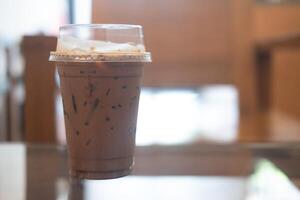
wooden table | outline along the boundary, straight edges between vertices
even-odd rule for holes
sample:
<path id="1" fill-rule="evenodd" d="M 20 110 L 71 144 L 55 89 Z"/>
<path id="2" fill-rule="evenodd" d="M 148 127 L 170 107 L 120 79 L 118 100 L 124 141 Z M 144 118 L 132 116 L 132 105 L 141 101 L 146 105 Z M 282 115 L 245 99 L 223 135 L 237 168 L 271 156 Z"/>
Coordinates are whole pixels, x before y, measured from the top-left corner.
<path id="1" fill-rule="evenodd" d="M 1 143 L 0 148 L 0 199 L 16 200 L 55 199 L 59 200 L 72 199 L 133 199 L 180 199 L 239 200 L 257 197 L 264 200 L 273 199 L 300 199 L 300 193 L 297 187 L 300 175 L 300 146 L 296 144 L 232 144 L 224 145 L 202 144 L 183 146 L 161 146 L 137 147 L 135 167 L 132 176 L 111 180 L 79 180 L 68 177 L 67 168 L 67 153 L 65 147 L 57 146 L 14 144 Z"/>

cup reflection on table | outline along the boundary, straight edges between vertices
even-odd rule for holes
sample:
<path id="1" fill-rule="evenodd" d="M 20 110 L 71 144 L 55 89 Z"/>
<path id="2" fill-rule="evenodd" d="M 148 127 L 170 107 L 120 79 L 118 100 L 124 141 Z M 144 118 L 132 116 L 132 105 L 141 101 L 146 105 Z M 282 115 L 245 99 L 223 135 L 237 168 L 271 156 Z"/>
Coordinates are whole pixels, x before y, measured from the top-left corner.
<path id="1" fill-rule="evenodd" d="M 69 183 L 68 200 L 84 200 L 84 181 L 83 179 L 79 179 L 74 177 L 70 177 L 69 182 Z"/>

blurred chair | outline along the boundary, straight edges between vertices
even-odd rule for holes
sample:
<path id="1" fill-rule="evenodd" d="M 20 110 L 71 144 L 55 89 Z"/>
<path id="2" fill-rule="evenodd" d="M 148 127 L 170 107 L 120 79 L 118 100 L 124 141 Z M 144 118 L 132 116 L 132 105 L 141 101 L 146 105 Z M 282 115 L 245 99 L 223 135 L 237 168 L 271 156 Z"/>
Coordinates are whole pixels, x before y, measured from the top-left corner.
<path id="1" fill-rule="evenodd" d="M 272 108 L 269 121 L 270 140 L 275 141 L 300 141 L 300 106 L 299 102 L 300 94 L 300 81 L 299 77 L 300 71 L 300 32 L 297 34 L 289 34 L 284 37 L 264 43 L 261 49 L 265 49 L 269 56 L 269 63 L 271 63 L 272 69 L 271 84 L 270 99 L 269 101 Z"/>
<path id="2" fill-rule="evenodd" d="M 239 141 L 265 141 L 269 140 L 268 120 L 271 70 L 269 57 L 265 57 L 266 51 L 260 49 L 260 43 L 265 41 L 272 27 L 264 32 L 264 25 L 269 23 L 265 20 L 278 19 L 277 15 L 282 13 L 280 7 L 275 11 L 271 10 L 266 16 L 253 0 L 211 1 L 207 0 L 189 1 L 180 0 L 158 1 L 134 0 L 117 1 L 93 0 L 92 23 L 120 23 L 141 24 L 144 28 L 146 48 L 153 54 L 153 62 L 150 66 L 145 68 L 144 86 L 165 87 L 196 87 L 209 84 L 233 84 L 237 87 L 239 95 L 240 119 L 240 128 Z M 293 8 L 293 15 L 289 16 L 285 11 L 279 23 L 284 24 L 289 21 L 289 27 L 283 33 L 294 31 L 298 22 L 293 22 L 298 15 Z M 265 24 L 258 23 L 263 19 Z M 259 31 L 255 30 L 257 25 Z"/>
<path id="3" fill-rule="evenodd" d="M 4 78 L 2 87 L 6 88 L 6 95 L 5 108 L 4 108 L 6 115 L 6 119 L 4 120 L 6 123 L 5 129 L 6 141 L 15 142 L 24 141 L 24 119 L 23 121 L 24 107 L 23 74 L 23 69 L 24 67 L 22 61 L 22 57 L 20 54 L 20 47 L 18 43 L 11 43 L 6 46 L 5 50 L 6 56 L 6 65 L 4 69 L 6 69 L 6 78 Z"/>
<path id="4" fill-rule="evenodd" d="M 285 100 L 284 104 L 299 100 L 294 92 L 289 89 L 287 82 L 290 82 L 287 77 L 293 77 L 293 74 L 297 74 L 297 70 L 296 66 L 299 66 L 300 57 L 295 56 L 300 46 L 299 42 L 300 32 L 300 4 L 274 3 L 257 3 L 252 5 L 252 17 L 251 24 L 253 27 L 251 31 L 252 35 L 251 38 L 254 44 L 255 58 L 255 70 L 257 86 L 258 104 L 258 113 L 254 115 L 250 115 L 243 118 L 241 116 L 241 122 L 240 139 L 246 141 L 250 140 L 257 141 L 291 141 L 300 140 L 300 137 L 295 137 L 294 130 L 295 124 L 299 124 L 300 120 L 296 118 L 289 120 L 278 115 L 297 112 L 297 106 L 294 102 L 293 108 L 288 109 L 281 113 L 277 112 L 278 108 L 277 103 L 279 98 Z M 292 78 L 294 85 L 300 86 L 300 82 Z M 293 139 L 286 135 L 294 134 Z M 282 56 L 286 59 L 284 63 L 281 58 Z M 285 68 L 285 73 L 279 69 Z M 279 140 L 278 131 L 282 137 Z M 254 132 L 259 134 L 254 136 Z M 287 122 L 292 120 L 293 123 Z"/>
<path id="5" fill-rule="evenodd" d="M 9 140 L 10 131 L 8 126 L 9 122 L 8 120 L 9 118 L 9 111 L 8 107 L 9 107 L 8 103 L 9 98 L 8 83 L 7 85 L 8 79 L 8 66 L 7 68 L 8 62 L 8 52 L 6 47 L 4 44 L 0 43 L 0 142 Z"/>
<path id="6" fill-rule="evenodd" d="M 55 50 L 56 46 L 56 37 L 38 36 L 25 36 L 22 41 L 22 52 L 24 56 L 25 64 L 25 136 L 25 141 L 31 143 L 56 143 L 55 108 L 55 97 L 56 99 L 55 91 L 56 91 L 55 87 L 54 76 L 55 68 L 53 63 L 48 62 L 49 54 L 51 50 Z"/>
<path id="7" fill-rule="evenodd" d="M 22 59 L 19 51 L 20 47 L 18 43 L 8 43 L 6 44 L 0 44 L 0 141 L 4 141 L 15 142 L 23 141 L 23 113 L 24 109 L 23 92 L 23 75 L 22 71 L 23 67 L 22 63 Z"/>

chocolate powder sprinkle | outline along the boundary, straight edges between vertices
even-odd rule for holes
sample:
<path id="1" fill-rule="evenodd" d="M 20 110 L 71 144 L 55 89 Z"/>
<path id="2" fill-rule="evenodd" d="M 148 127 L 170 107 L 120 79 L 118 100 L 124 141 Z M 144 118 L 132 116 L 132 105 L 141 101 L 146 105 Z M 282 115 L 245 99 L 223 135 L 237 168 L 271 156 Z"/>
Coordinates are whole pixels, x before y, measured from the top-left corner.
<path id="1" fill-rule="evenodd" d="M 72 101 L 74 112 L 77 113 L 77 109 L 76 100 L 74 95 L 72 95 Z"/>
<path id="2" fill-rule="evenodd" d="M 110 88 L 108 88 L 106 92 L 106 96 L 108 96 L 110 92 Z"/>
<path id="3" fill-rule="evenodd" d="M 88 146 L 91 142 L 91 140 L 89 139 L 87 140 L 85 145 Z"/>
<path id="4" fill-rule="evenodd" d="M 85 125 L 88 126 L 89 125 L 89 121 L 91 120 L 93 113 L 97 108 L 99 104 L 100 100 L 99 98 L 96 98 L 94 102 L 93 106 L 87 116 L 86 120 L 85 121 Z"/>
<path id="5" fill-rule="evenodd" d="M 95 91 L 95 87 L 96 88 L 94 84 L 90 83 L 88 85 L 89 91 L 89 95 L 92 96 L 94 91 Z"/>
<path id="6" fill-rule="evenodd" d="M 93 106 L 93 111 L 97 109 L 95 108 L 97 108 L 100 101 L 100 99 L 98 98 L 96 98 Z"/>

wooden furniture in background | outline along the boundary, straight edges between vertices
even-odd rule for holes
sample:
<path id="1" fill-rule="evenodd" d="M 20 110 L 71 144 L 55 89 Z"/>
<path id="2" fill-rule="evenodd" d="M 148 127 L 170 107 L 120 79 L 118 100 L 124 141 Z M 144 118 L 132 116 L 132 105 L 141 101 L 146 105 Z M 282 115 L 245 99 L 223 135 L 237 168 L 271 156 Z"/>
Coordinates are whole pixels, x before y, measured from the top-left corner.
<path id="1" fill-rule="evenodd" d="M 55 110 L 55 89 L 54 74 L 55 70 L 54 63 L 50 63 L 48 60 L 50 51 L 56 48 L 56 37 L 36 36 L 27 36 L 23 38 L 22 45 L 22 52 L 24 56 L 25 64 L 25 137 L 25 141 L 31 143 L 56 143 Z"/>
<path id="2" fill-rule="evenodd" d="M 270 140 L 269 120 L 272 71 L 272 49 L 261 48 L 265 42 L 299 30 L 300 8 L 299 4 L 281 4 L 277 5 L 269 4 L 257 4 L 251 0 L 238 0 L 216 1 L 203 0 L 195 1 L 174 0 L 164 1 L 126 0 L 121 2 L 116 0 L 109 1 L 101 0 L 93 0 L 92 23 L 119 23 L 140 24 L 144 27 L 146 48 L 153 54 L 153 63 L 145 69 L 144 85 L 158 87 L 195 87 L 208 84 L 233 84 L 237 87 L 239 95 L 240 121 L 239 140 L 247 142 L 252 141 L 266 141 Z"/>
<path id="3" fill-rule="evenodd" d="M 253 9 L 254 21 L 253 20 L 254 28 L 254 40 L 256 44 L 256 54 L 258 57 L 258 62 L 257 64 L 261 71 L 261 78 L 260 82 L 265 82 L 265 84 L 259 84 L 260 88 L 260 92 L 259 95 L 262 96 L 260 104 L 265 107 L 271 108 L 272 104 L 272 99 L 276 97 L 271 94 L 271 88 L 276 87 L 272 81 L 280 72 L 275 69 L 277 65 L 284 65 L 288 63 L 279 63 L 275 58 L 279 52 L 277 50 L 282 48 L 289 49 L 292 54 L 295 53 L 296 48 L 299 48 L 300 26 L 300 4 L 296 3 L 286 3 L 278 4 L 256 4 Z M 289 68 L 285 73 L 292 74 L 298 72 Z M 282 95 L 285 93 L 282 90 Z M 290 65 L 296 65 L 294 63 Z M 281 81 L 279 80 L 277 84 Z M 283 90 L 289 89 L 287 88 Z"/>
<path id="4" fill-rule="evenodd" d="M 300 31 L 298 35 L 290 36 L 284 40 L 274 42 L 272 46 L 272 61 L 273 73 L 271 81 L 272 85 L 271 97 L 271 101 L 273 112 L 273 114 L 270 119 L 271 137 L 270 135 L 272 141 L 300 141 L 300 103 L 299 105 L 300 89 L 299 91 L 300 83 L 299 75 L 300 73 Z"/>
<path id="5" fill-rule="evenodd" d="M 255 25 L 254 33 L 254 37 L 256 41 L 264 41 L 281 37 L 285 35 L 289 35 L 291 33 L 295 33 L 300 32 L 300 3 L 285 3 L 279 4 L 275 3 L 273 4 L 256 4 L 254 8 L 254 27 Z"/>
<path id="6" fill-rule="evenodd" d="M 259 91 L 261 86 L 257 83 L 266 83 L 264 82 L 260 82 L 260 77 L 261 69 L 257 66 L 255 54 L 255 43 L 253 39 L 253 20 L 254 2 L 251 0 L 232 0 L 232 24 L 233 28 L 232 37 L 233 50 L 232 57 L 232 62 L 234 77 L 234 83 L 238 90 L 239 96 L 240 121 L 239 126 L 239 140 L 244 142 L 259 141 L 266 141 L 266 125 L 262 111 L 263 110 L 260 106 L 261 97 Z"/>
<path id="7" fill-rule="evenodd" d="M 300 96 L 297 96 L 297 90 L 291 90 L 291 84 L 295 87 L 300 87 L 300 81 L 297 81 L 298 68 L 300 60 L 299 50 L 300 22 L 300 4 L 296 3 L 287 3 L 275 4 L 256 4 L 254 7 L 254 40 L 256 43 L 257 54 L 260 59 L 258 63 L 261 73 L 259 82 L 265 82 L 262 84 L 259 83 L 259 94 L 261 98 L 260 104 L 265 108 L 263 113 L 259 116 L 265 124 L 267 134 L 265 138 L 269 141 L 299 141 L 300 137 L 299 132 L 299 125 L 300 119 L 295 113 L 299 112 L 299 107 L 297 102 Z"/>
<path id="8" fill-rule="evenodd" d="M 287 91 L 289 92 L 289 87 L 285 87 L 285 85 L 276 85 L 279 83 L 285 83 L 285 81 L 277 80 L 283 74 L 290 75 L 292 76 L 293 74 L 297 75 L 298 70 L 296 66 L 299 66 L 299 60 L 296 59 L 299 52 L 300 46 L 300 31 L 297 33 L 291 33 L 278 37 L 274 39 L 270 39 L 259 42 L 257 42 L 256 48 L 256 52 L 260 62 L 259 65 L 265 72 L 263 79 L 268 79 L 269 83 L 269 87 L 267 88 L 272 88 L 268 92 L 266 88 L 262 88 L 263 93 L 268 93 L 265 98 L 270 98 L 268 99 L 264 99 L 263 105 L 268 106 L 274 106 L 272 102 L 276 101 L 277 95 L 272 97 L 272 90 L 278 87 L 282 87 L 282 91 L 277 91 L 279 96 L 283 96 L 288 99 L 291 98 L 284 93 Z M 287 63 L 282 62 L 281 59 L 277 60 L 277 57 L 282 57 L 282 56 L 287 58 Z M 285 71 L 276 71 L 276 65 L 281 68 L 285 69 Z M 297 99 L 296 96 L 290 100 Z M 296 111 L 291 109 L 288 111 Z M 273 68 L 272 73 L 270 68 Z M 300 108 L 295 110 L 300 111 Z M 297 84 L 295 81 L 295 87 Z"/>
<path id="9" fill-rule="evenodd" d="M 21 72 L 23 68 L 22 61 L 21 63 L 22 58 L 19 52 L 19 45 L 12 43 L 6 47 L 6 77 L 3 82 L 3 86 L 6 87 L 6 103 L 5 107 L 6 117 L 6 140 L 13 142 L 19 142 L 24 140 L 24 126 L 23 122 L 24 106 L 23 78 L 23 73 Z"/>
<path id="10" fill-rule="evenodd" d="M 299 69 L 300 57 L 299 51 L 300 47 L 300 32 L 296 33 L 291 33 L 275 38 L 261 41 L 257 41 L 255 46 L 256 64 L 255 70 L 256 76 L 257 94 L 259 97 L 257 106 L 259 112 L 255 115 L 251 115 L 255 118 L 251 120 L 245 118 L 241 118 L 241 137 L 244 141 L 257 140 L 255 137 L 262 141 L 294 141 L 295 139 L 300 140 L 300 138 L 295 132 L 300 131 L 300 118 L 294 113 L 299 113 L 300 109 L 296 102 L 299 101 L 300 94 L 298 95 L 296 88 L 300 86 L 300 81 L 297 77 Z M 253 138 L 255 132 L 259 134 Z M 262 130 L 265 134 L 258 133 Z M 297 117 L 293 120 L 291 116 Z M 290 114 L 290 118 L 286 116 Z M 287 135 L 294 135 L 290 137 Z M 290 89 L 294 87 L 294 90 Z M 280 135 L 283 137 L 278 137 Z"/>
<path id="11" fill-rule="evenodd" d="M 300 119 L 300 105 L 299 101 L 300 93 L 300 49 L 300 33 L 299 36 L 299 42 L 298 46 L 291 47 L 285 46 L 287 47 L 277 47 L 272 51 L 274 51 L 273 55 L 274 63 L 274 75 L 277 76 L 273 78 L 273 84 L 274 86 L 272 95 L 274 96 L 273 101 L 273 106 L 278 109 L 288 113 L 296 118 Z M 289 73 L 292 71 L 294 73 Z"/>
<path id="12" fill-rule="evenodd" d="M 260 99 L 257 82 L 259 72 L 256 67 L 253 34 L 253 0 L 247 0 L 211 1 L 207 0 L 191 1 L 178 0 L 160 1 L 132 0 L 126 0 L 121 2 L 114 0 L 108 2 L 103 0 L 93 0 L 93 15 L 92 19 L 93 23 L 127 23 L 140 24 L 144 27 L 146 48 L 153 53 L 153 62 L 150 66 L 145 68 L 144 86 L 150 86 L 163 87 L 167 86 L 174 87 L 184 87 L 188 86 L 195 87 L 208 84 L 233 84 L 238 88 L 241 120 L 243 122 L 242 131 L 249 131 L 249 133 L 241 133 L 241 139 L 245 138 L 249 141 L 258 140 L 263 140 L 264 136 L 262 130 L 258 130 L 263 127 L 257 124 L 262 120 L 258 120 L 257 116 L 259 112 L 259 103 Z"/>
<path id="13" fill-rule="evenodd" d="M 120 23 L 139 24 L 143 26 L 145 38 L 146 49 L 152 53 L 153 61 L 150 66 L 145 68 L 144 78 L 143 82 L 145 86 L 165 87 L 163 86 L 177 87 L 196 86 L 206 84 L 217 84 L 232 83 L 233 78 L 232 74 L 231 61 L 232 44 L 231 7 L 230 1 L 219 1 L 199 0 L 195 1 L 175 0 L 158 1 L 136 0 L 127 0 L 121 1 L 113 0 L 109 1 L 103 0 L 93 0 L 92 23 Z"/>

